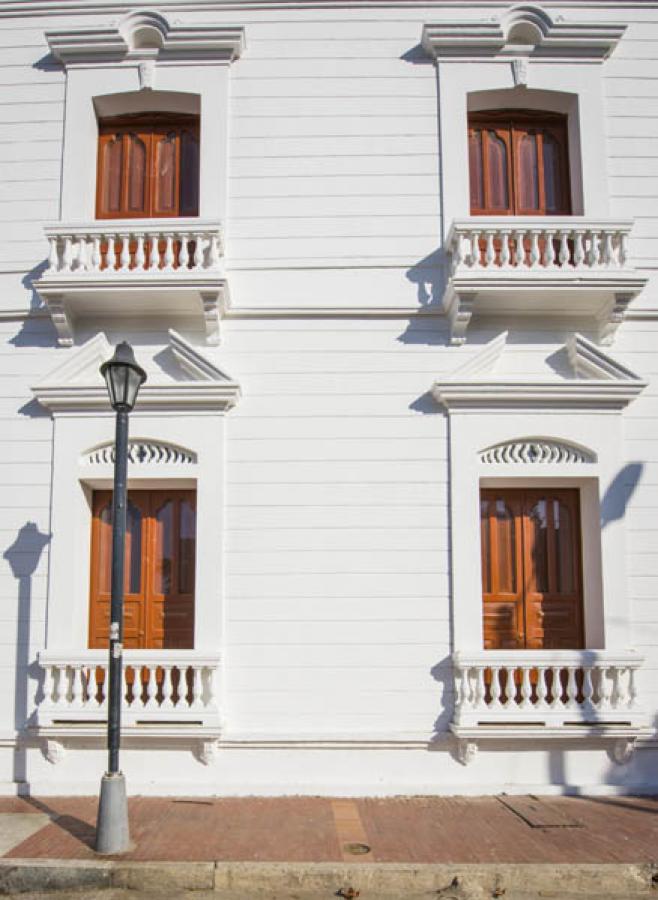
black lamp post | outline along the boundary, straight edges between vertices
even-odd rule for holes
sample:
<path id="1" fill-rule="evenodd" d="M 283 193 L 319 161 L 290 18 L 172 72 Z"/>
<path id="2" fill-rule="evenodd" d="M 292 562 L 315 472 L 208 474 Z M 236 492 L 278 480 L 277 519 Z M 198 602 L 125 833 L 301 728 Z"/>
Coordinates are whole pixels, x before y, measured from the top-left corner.
<path id="1" fill-rule="evenodd" d="M 116 347 L 114 357 L 101 365 L 100 370 L 105 379 L 112 407 L 116 413 L 116 420 L 112 532 L 112 557 L 108 684 L 108 770 L 102 778 L 97 822 L 96 849 L 98 853 L 113 854 L 125 852 L 130 848 L 130 843 L 125 779 L 119 768 L 120 725 L 122 684 L 122 659 L 125 543 L 127 491 L 128 417 L 135 404 L 139 388 L 146 379 L 146 373 L 135 361 L 133 350 L 126 341 Z"/>

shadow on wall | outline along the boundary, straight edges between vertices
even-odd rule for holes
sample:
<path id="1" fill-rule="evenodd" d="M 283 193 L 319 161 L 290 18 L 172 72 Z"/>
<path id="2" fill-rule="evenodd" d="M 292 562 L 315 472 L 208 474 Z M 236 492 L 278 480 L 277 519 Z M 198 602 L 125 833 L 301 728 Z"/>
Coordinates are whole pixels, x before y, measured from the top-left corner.
<path id="1" fill-rule="evenodd" d="M 614 521 L 620 520 L 625 516 L 627 506 L 637 487 L 643 470 L 643 463 L 635 462 L 624 466 L 615 477 L 609 486 L 601 502 L 601 524 L 602 528 Z"/>
<path id="2" fill-rule="evenodd" d="M 17 736 L 17 744 L 14 757 L 14 783 L 19 784 L 26 780 L 26 763 L 23 742 L 25 728 L 30 724 L 28 720 L 28 679 L 36 681 L 40 688 L 40 672 L 37 662 L 30 659 L 30 627 L 32 612 L 32 578 L 39 564 L 42 552 L 51 539 L 51 535 L 42 533 L 34 522 L 28 522 L 19 530 L 16 540 L 2 555 L 9 564 L 13 575 L 18 580 L 18 605 L 16 619 L 16 665 L 14 711 L 14 726 Z"/>
<path id="3" fill-rule="evenodd" d="M 57 335 L 53 324 L 39 295 L 34 286 L 34 282 L 39 279 L 47 267 L 47 261 L 44 260 L 24 275 L 21 282 L 26 291 L 30 292 L 29 315 L 24 319 L 18 332 L 10 339 L 9 343 L 16 347 L 57 347 Z"/>
<path id="4" fill-rule="evenodd" d="M 442 300 L 445 283 L 444 271 L 445 267 L 444 254 L 442 250 L 437 250 L 427 256 L 406 271 L 406 278 L 415 288 L 419 315 L 411 316 L 406 330 L 396 339 L 402 343 L 411 344 L 422 344 L 430 346 L 442 345 L 448 343 L 448 332 L 444 318 L 441 314 Z"/>
<path id="5" fill-rule="evenodd" d="M 441 709 L 433 724 L 433 735 L 431 741 L 433 742 L 445 736 L 453 716 L 454 700 L 454 679 L 452 657 L 448 655 L 439 661 L 430 671 L 432 678 L 442 687 L 441 694 Z"/>

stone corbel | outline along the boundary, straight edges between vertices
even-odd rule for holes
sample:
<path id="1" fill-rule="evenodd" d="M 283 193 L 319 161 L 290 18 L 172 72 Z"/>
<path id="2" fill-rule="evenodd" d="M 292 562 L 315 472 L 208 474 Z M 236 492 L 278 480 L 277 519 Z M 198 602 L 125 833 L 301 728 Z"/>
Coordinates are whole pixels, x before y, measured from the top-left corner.
<path id="1" fill-rule="evenodd" d="M 61 762 L 66 757 L 66 747 L 60 742 L 55 740 L 47 739 L 42 750 L 47 761 L 52 764 L 55 765 Z"/>
<path id="2" fill-rule="evenodd" d="M 476 741 L 469 738 L 457 738 L 457 742 L 456 755 L 459 762 L 465 766 L 469 765 L 474 759 L 477 754 L 478 748 Z"/>
<path id="3" fill-rule="evenodd" d="M 201 292 L 201 298 L 207 345 L 216 346 L 220 344 L 220 325 L 221 317 L 224 311 L 224 293 L 227 289 L 225 284 L 219 291 L 205 291 Z"/>
<path id="4" fill-rule="evenodd" d="M 632 757 L 635 751 L 637 737 L 630 737 L 618 738 L 614 743 L 612 750 L 612 755 L 614 760 L 617 765 L 624 765 L 628 763 Z"/>
<path id="5" fill-rule="evenodd" d="M 476 292 L 455 294 L 453 302 L 450 308 L 449 315 L 451 329 L 450 346 L 462 346 L 466 341 L 466 333 L 472 318 L 474 305 L 476 298 Z"/>
<path id="6" fill-rule="evenodd" d="M 200 763 L 207 766 L 211 765 L 217 758 L 219 747 L 218 739 L 211 739 L 209 740 L 200 740 L 198 743 L 196 755 Z"/>
<path id="7" fill-rule="evenodd" d="M 44 299 L 57 334 L 57 342 L 59 346 L 69 347 L 73 346 L 73 328 L 71 319 L 67 311 L 61 294 L 49 294 Z"/>
<path id="8" fill-rule="evenodd" d="M 613 344 L 617 330 L 624 320 L 627 308 L 629 304 L 637 294 L 631 293 L 615 293 L 613 302 L 609 308 L 599 321 L 598 336 L 598 343 L 603 346 L 609 346 Z"/>

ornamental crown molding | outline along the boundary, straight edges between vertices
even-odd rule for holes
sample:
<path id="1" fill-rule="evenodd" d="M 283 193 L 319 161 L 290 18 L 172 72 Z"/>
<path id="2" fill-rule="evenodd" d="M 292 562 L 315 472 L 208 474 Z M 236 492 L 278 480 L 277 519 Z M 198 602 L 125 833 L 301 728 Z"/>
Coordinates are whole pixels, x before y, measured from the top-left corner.
<path id="1" fill-rule="evenodd" d="M 481 348 L 466 365 L 462 365 L 444 380 L 435 382 L 431 389 L 432 394 L 439 403 L 449 409 L 531 408 L 613 410 L 623 409 L 645 389 L 647 382 L 579 334 L 575 334 L 564 344 L 574 373 L 572 378 L 525 378 L 497 377 L 492 373 L 504 350 L 507 333 L 503 333 Z"/>
<path id="2" fill-rule="evenodd" d="M 138 401 L 133 415 L 154 410 L 183 411 L 187 410 L 210 411 L 227 411 L 236 404 L 240 396 L 240 386 L 177 333 L 171 332 L 169 347 L 179 367 L 181 380 L 156 381 L 151 375 L 140 390 Z M 76 350 L 66 351 L 70 355 L 64 363 L 58 366 L 31 390 L 36 400 L 54 413 L 103 411 L 110 412 L 110 406 L 105 385 L 99 371 L 100 365 L 112 355 L 113 348 L 103 333 L 99 333 Z"/>
<path id="3" fill-rule="evenodd" d="M 238 26 L 184 25 L 176 21 L 172 22 L 162 14 L 154 11 L 133 11 L 107 28 L 54 30 L 46 32 L 45 36 L 51 52 L 64 66 L 83 63 L 91 64 L 111 61 L 118 62 L 124 59 L 149 59 L 166 62 L 208 60 L 231 62 L 240 56 L 245 46 L 244 28 Z"/>
<path id="4" fill-rule="evenodd" d="M 498 18 L 477 21 L 467 20 L 424 25 L 422 33 L 422 45 L 426 52 L 435 59 L 467 57 L 486 57 L 501 56 L 508 59 L 515 57 L 582 59 L 601 62 L 612 53 L 625 30 L 626 25 L 592 22 L 564 22 L 562 16 L 552 17 L 538 5 L 518 5 L 509 9 Z"/>

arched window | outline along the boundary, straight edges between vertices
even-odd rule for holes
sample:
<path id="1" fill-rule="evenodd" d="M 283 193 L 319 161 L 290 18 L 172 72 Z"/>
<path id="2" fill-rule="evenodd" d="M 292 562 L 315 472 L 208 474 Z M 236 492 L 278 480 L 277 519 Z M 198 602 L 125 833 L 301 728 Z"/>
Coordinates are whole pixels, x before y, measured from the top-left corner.
<path id="1" fill-rule="evenodd" d="M 502 110 L 469 114 L 469 149 L 470 203 L 472 215 L 562 215 L 571 213 L 566 116 L 558 114 L 516 110 Z"/>
<path id="2" fill-rule="evenodd" d="M 140 114 L 102 120 L 99 126 L 99 136 L 97 178 L 97 219 L 195 216 L 199 215 L 199 116 L 160 114 Z"/>

